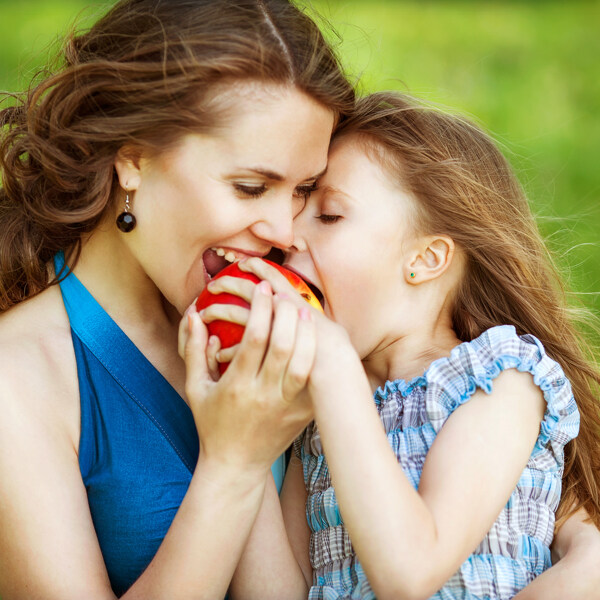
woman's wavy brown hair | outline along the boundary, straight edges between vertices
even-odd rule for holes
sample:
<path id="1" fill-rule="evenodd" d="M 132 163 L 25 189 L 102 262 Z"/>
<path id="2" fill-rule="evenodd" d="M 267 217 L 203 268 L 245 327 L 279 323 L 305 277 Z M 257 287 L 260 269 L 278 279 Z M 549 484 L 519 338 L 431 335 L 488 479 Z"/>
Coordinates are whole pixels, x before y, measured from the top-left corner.
<path id="1" fill-rule="evenodd" d="M 427 106 L 405 95 L 384 91 L 358 100 L 354 115 L 342 124 L 335 136 L 358 135 L 364 142 L 365 150 L 373 155 L 396 182 L 417 199 L 417 226 L 426 233 L 438 233 L 450 236 L 463 251 L 466 267 L 453 303 L 453 329 L 462 341 L 472 340 L 491 326 L 513 324 L 519 334 L 531 333 L 541 341 L 549 355 L 559 363 L 570 380 L 581 416 L 580 435 L 566 446 L 562 498 L 557 514 L 557 529 L 579 507 L 584 506 L 593 521 L 600 529 L 600 372 L 594 360 L 591 344 L 586 343 L 583 332 L 593 318 L 585 309 L 569 307 L 564 285 L 538 229 L 525 194 L 508 162 L 488 135 L 468 120 Z"/>
<path id="2" fill-rule="evenodd" d="M 226 103 L 214 102 L 214 91 L 227 81 L 246 80 L 293 85 L 342 117 L 352 109 L 355 92 L 343 74 L 338 60 L 314 21 L 287 0 L 121 0 L 88 31 L 69 34 L 59 70 L 21 95 L 3 94 L 0 99 L 14 104 L 0 111 L 0 167 L 3 181 L 0 190 L 0 312 L 44 289 L 51 283 L 47 264 L 58 250 L 79 255 L 81 236 L 95 228 L 113 202 L 118 183 L 114 170 L 114 159 L 123 147 L 157 153 L 171 146 L 185 133 L 212 131 L 225 116 Z"/>

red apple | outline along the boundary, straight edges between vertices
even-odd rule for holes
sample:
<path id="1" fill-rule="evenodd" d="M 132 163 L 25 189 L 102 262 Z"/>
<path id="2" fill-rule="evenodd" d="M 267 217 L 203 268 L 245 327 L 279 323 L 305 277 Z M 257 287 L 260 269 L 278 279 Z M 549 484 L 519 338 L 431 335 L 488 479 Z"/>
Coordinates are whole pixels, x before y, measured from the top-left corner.
<path id="1" fill-rule="evenodd" d="M 244 326 L 226 321 L 213 321 L 207 324 L 207 328 L 210 335 L 216 335 L 220 340 L 222 348 L 227 348 L 240 342 L 244 331 Z M 238 296 L 228 293 L 212 294 L 205 288 L 197 299 L 196 308 L 199 311 L 213 304 L 233 304 L 250 309 L 250 304 Z M 322 307 L 315 295 L 304 281 L 298 275 L 275 263 L 264 260 L 281 272 L 306 301 L 314 308 L 323 311 Z M 230 276 L 244 278 L 259 284 L 260 280 L 254 273 L 242 271 L 237 264 L 233 263 L 223 269 L 212 278 L 216 279 L 223 276 Z M 222 375 L 230 363 L 219 363 L 219 370 Z"/>

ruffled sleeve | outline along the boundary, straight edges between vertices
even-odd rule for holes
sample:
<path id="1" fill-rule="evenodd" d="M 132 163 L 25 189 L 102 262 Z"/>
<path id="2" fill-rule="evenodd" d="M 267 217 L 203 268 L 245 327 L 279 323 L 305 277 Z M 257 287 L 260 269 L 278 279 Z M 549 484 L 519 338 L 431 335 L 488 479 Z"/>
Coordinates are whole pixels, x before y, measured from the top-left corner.
<path id="1" fill-rule="evenodd" d="M 556 460 L 562 465 L 564 445 L 579 434 L 579 414 L 570 384 L 559 364 L 547 355 L 541 342 L 532 335 L 518 336 L 514 327 L 506 325 L 491 328 L 475 339 L 457 346 L 448 357 L 434 361 L 425 374 L 427 382 L 426 409 L 430 421 L 437 433 L 457 407 L 469 400 L 478 387 L 489 394 L 492 390 L 493 381 L 502 371 L 512 368 L 533 374 L 534 383 L 543 391 L 547 405 L 537 441 L 532 456 L 538 453 L 550 451 Z"/>

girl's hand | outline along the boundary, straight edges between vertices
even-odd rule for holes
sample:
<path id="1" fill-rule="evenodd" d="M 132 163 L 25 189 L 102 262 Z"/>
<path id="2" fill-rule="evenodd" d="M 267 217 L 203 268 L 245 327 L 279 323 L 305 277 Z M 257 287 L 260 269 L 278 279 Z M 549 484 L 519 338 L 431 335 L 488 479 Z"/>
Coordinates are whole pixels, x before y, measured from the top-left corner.
<path id="1" fill-rule="evenodd" d="M 218 382 L 214 381 L 216 345 L 209 345 L 207 329 L 200 317 L 191 306 L 186 313 L 180 327 L 179 349 L 187 367 L 186 395 L 194 416 L 200 439 L 202 454 L 205 460 L 213 460 L 243 468 L 254 467 L 268 471 L 272 463 L 288 446 L 312 418 L 312 408 L 307 394 L 300 394 L 305 387 L 314 361 L 316 344 L 314 321 L 309 310 L 299 310 L 289 299 L 273 296 L 271 286 L 265 281 L 252 289 L 251 309 L 247 314 L 246 328 L 237 352 L 227 371 Z"/>
<path id="2" fill-rule="evenodd" d="M 317 346 L 314 365 L 308 381 L 310 393 L 314 398 L 318 397 L 331 386 L 333 377 L 337 379 L 342 377 L 348 380 L 355 379 L 358 384 L 364 380 L 365 375 L 360 358 L 352 345 L 346 330 L 320 312 L 310 307 L 306 301 L 280 272 L 267 263 L 258 258 L 250 258 L 239 262 L 240 270 L 251 272 L 264 280 L 268 281 L 277 294 L 283 294 L 300 309 L 307 306 L 316 324 L 317 334 Z M 223 281 L 223 285 L 231 285 L 225 280 L 234 278 L 223 278 L 214 281 L 214 286 L 218 285 L 218 281 Z M 235 293 L 230 287 L 230 293 Z M 245 281 L 238 278 L 237 281 Z"/>

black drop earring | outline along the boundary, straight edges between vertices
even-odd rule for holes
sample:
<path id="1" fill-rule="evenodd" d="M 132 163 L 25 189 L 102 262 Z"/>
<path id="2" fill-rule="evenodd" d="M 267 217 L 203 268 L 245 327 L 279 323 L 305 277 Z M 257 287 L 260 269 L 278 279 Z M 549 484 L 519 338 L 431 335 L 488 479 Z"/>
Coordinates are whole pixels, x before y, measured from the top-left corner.
<path id="1" fill-rule="evenodd" d="M 126 193 L 125 206 L 124 211 L 119 214 L 116 220 L 116 224 L 119 230 L 125 233 L 132 231 L 136 225 L 136 218 L 130 211 L 129 189 L 125 189 Z"/>

